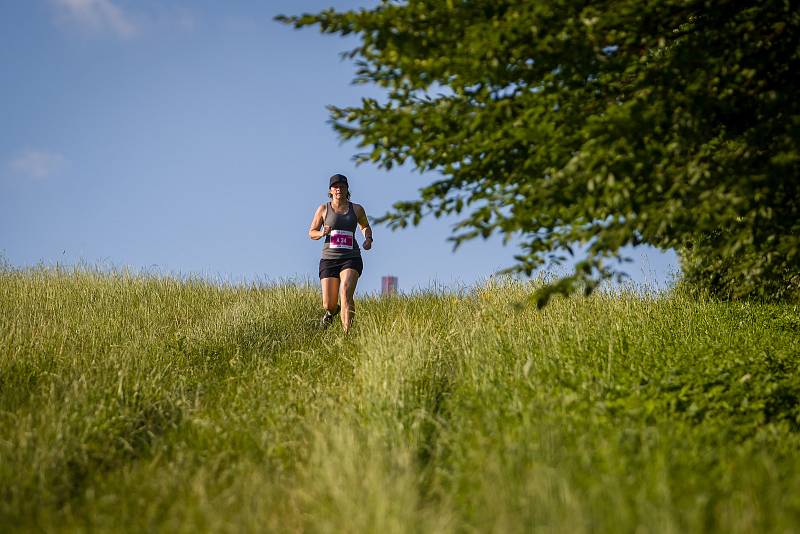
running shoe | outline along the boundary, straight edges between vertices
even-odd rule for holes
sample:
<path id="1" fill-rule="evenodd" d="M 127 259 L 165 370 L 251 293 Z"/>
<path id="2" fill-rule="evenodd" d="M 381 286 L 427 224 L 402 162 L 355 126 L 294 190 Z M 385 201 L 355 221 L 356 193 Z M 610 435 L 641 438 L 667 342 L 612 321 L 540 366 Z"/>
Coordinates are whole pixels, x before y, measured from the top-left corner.
<path id="1" fill-rule="evenodd" d="M 334 317 L 338 314 L 340 310 L 340 306 L 338 305 L 334 312 L 329 312 L 331 311 L 326 310 L 320 321 L 320 325 L 322 328 L 326 328 L 331 325 Z"/>

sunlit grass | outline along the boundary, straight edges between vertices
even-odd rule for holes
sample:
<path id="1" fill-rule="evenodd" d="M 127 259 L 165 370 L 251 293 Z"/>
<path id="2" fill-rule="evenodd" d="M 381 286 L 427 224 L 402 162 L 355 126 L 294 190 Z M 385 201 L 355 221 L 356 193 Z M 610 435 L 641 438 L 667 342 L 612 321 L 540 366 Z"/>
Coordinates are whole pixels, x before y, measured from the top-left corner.
<path id="1" fill-rule="evenodd" d="M 556 299 L 542 311 L 520 305 L 536 284 L 492 282 L 454 295 L 441 292 L 359 300 L 353 332 L 344 337 L 338 324 L 324 332 L 317 328 L 320 306 L 317 288 L 299 285 L 221 286 L 197 280 L 47 269 L 17 271 L 7 268 L 0 272 L 0 524 L 4 530 L 85 530 L 398 532 L 419 531 L 573 532 L 594 531 L 793 532 L 800 523 L 800 351 L 800 313 L 797 307 L 698 302 L 678 294 L 604 292 L 588 298 Z"/>

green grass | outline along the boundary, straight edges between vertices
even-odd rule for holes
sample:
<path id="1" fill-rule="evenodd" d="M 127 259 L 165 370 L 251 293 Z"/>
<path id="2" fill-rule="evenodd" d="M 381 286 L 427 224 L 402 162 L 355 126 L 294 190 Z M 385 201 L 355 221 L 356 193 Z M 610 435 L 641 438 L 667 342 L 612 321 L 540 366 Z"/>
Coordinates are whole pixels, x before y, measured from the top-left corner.
<path id="1" fill-rule="evenodd" d="M 800 311 L 797 306 L 698 302 L 681 295 L 597 294 L 590 298 L 557 299 L 543 310 L 516 306 L 536 284 L 491 284 L 456 295 L 434 293 L 359 300 L 353 332 L 344 337 L 339 324 L 324 332 L 316 329 L 321 300 L 314 286 L 220 287 L 199 281 L 51 269 L 16 270 L 0 269 L 0 530 L 372 532 L 798 532 L 800 526 Z"/>

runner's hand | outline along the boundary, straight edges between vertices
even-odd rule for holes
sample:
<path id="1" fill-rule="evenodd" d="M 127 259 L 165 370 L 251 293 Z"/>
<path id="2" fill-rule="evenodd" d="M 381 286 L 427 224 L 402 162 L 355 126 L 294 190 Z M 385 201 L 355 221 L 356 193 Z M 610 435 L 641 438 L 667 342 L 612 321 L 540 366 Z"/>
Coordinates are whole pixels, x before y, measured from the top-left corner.
<path id="1" fill-rule="evenodd" d="M 372 239 L 368 238 L 369 239 L 365 239 L 363 245 L 364 250 L 370 250 L 372 246 Z"/>
<path id="2" fill-rule="evenodd" d="M 323 236 L 326 236 L 330 234 L 331 232 L 331 226 L 325 225 L 323 228 Z"/>

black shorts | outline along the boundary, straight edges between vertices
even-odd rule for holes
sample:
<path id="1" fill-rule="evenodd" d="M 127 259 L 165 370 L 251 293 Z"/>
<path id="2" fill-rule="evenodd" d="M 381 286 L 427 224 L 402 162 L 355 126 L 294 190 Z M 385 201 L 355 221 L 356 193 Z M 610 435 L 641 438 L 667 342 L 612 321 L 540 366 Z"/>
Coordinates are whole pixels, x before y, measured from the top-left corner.
<path id="1" fill-rule="evenodd" d="M 331 277 L 340 278 L 340 272 L 345 269 L 355 269 L 360 276 L 363 270 L 363 262 L 361 257 L 351 257 L 353 258 L 335 259 L 321 259 L 319 265 L 319 275 L 320 279 Z"/>

